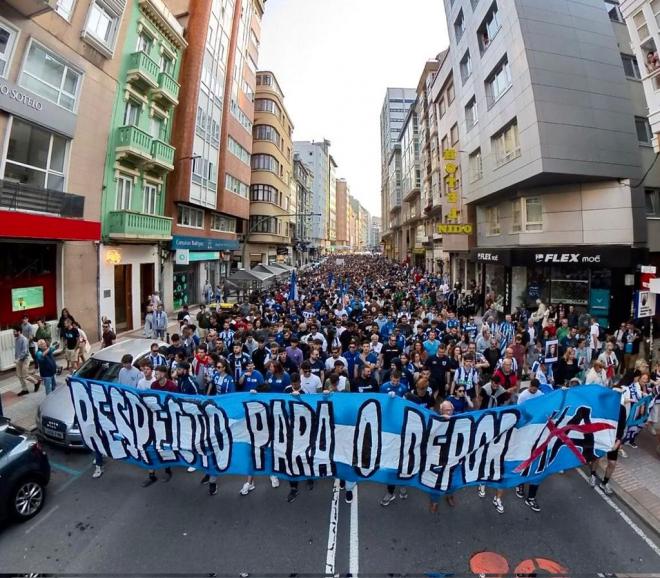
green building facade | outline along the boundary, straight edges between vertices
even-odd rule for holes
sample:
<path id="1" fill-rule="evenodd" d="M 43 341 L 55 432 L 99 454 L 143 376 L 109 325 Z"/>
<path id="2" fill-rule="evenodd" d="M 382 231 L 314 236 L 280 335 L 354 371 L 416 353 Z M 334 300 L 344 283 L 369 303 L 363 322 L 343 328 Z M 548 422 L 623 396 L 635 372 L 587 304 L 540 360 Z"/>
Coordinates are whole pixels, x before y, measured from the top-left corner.
<path id="1" fill-rule="evenodd" d="M 119 57 L 122 61 L 107 153 L 101 210 L 102 224 L 102 244 L 100 252 L 100 313 L 113 320 L 119 330 L 127 330 L 142 325 L 149 295 L 160 288 L 160 244 L 171 240 L 172 219 L 163 215 L 167 176 L 174 168 L 174 149 L 170 143 L 173 117 L 178 101 L 179 86 L 178 79 L 182 53 L 186 46 L 182 27 L 161 0 L 131 0 L 125 13 L 125 35 Z"/>

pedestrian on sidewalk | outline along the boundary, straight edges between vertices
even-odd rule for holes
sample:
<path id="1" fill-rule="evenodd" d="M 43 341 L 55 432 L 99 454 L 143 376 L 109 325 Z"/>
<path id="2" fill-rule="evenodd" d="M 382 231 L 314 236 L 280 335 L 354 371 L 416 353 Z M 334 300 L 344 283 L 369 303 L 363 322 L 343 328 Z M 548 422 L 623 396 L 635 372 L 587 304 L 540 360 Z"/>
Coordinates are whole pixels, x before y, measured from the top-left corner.
<path id="1" fill-rule="evenodd" d="M 102 321 L 102 348 L 109 347 L 114 344 L 116 339 L 116 335 L 112 328 L 112 325 L 110 320 L 104 317 Z"/>
<path id="2" fill-rule="evenodd" d="M 29 393 L 27 383 L 28 380 L 33 383 L 35 393 L 39 388 L 40 380 L 29 374 L 30 357 L 29 350 L 29 344 L 28 340 L 22 332 L 20 327 L 14 327 L 15 349 L 15 364 L 16 374 L 19 380 L 21 386 L 21 390 L 17 395 L 23 396 Z"/>
<path id="3" fill-rule="evenodd" d="M 67 362 L 66 370 L 73 372 L 78 368 L 78 356 L 80 335 L 78 330 L 74 325 L 73 317 L 65 317 L 63 321 L 63 332 L 61 333 L 65 346 L 65 358 Z"/>
<path id="4" fill-rule="evenodd" d="M 159 303 L 156 308 L 153 314 L 153 324 L 154 338 L 163 341 L 165 340 L 168 323 L 168 319 L 166 314 L 163 309 L 163 305 Z"/>
<path id="5" fill-rule="evenodd" d="M 57 364 L 53 354 L 59 345 L 56 341 L 49 346 L 45 339 L 40 339 L 37 343 L 36 362 L 38 366 L 40 376 L 44 383 L 46 395 L 49 395 L 57 386 L 56 380 Z"/>

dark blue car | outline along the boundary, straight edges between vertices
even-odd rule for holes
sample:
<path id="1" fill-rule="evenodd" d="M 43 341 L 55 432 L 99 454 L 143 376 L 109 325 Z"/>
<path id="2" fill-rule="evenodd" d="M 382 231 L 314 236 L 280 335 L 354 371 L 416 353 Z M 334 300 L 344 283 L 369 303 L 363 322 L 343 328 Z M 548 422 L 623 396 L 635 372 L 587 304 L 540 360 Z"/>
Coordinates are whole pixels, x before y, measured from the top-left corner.
<path id="1" fill-rule="evenodd" d="M 46 454 L 36 438 L 21 428 L 10 423 L 7 418 L 0 417 L 0 520 L 11 519 L 20 522 L 28 520 L 35 516 L 44 506 L 46 494 L 46 487 L 50 479 L 50 465 Z"/>

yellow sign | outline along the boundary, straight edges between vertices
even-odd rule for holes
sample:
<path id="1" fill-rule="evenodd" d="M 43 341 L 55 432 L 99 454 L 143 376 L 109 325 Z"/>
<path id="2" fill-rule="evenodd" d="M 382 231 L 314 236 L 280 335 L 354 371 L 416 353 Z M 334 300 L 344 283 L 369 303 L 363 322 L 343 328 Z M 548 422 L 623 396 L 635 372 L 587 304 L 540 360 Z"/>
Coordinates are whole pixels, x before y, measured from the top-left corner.
<path id="1" fill-rule="evenodd" d="M 443 234 L 460 234 L 469 235 L 473 233 L 473 224 L 439 224 L 437 228 L 438 233 Z"/>
<path id="2" fill-rule="evenodd" d="M 425 254 L 426 250 L 423 248 L 414 248 L 412 252 L 416 255 L 421 255 Z"/>
<path id="3" fill-rule="evenodd" d="M 450 148 L 443 150 L 443 160 L 448 161 L 452 160 L 450 161 L 456 160 L 456 149 Z"/>
<path id="4" fill-rule="evenodd" d="M 109 249 L 106 253 L 105 260 L 107 264 L 112 265 L 117 265 L 121 263 L 121 254 L 118 250 L 114 249 Z"/>

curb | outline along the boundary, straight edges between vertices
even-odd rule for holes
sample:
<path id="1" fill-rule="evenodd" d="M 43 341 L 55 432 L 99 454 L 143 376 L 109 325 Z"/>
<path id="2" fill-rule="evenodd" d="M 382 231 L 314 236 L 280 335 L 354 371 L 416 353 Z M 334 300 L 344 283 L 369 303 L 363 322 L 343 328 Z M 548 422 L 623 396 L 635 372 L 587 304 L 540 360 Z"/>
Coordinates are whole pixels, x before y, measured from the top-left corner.
<path id="1" fill-rule="evenodd" d="M 633 511 L 638 518 L 650 529 L 655 532 L 656 535 L 660 537 L 660 520 L 650 514 L 647 508 L 642 504 L 631 494 L 625 490 L 612 478 L 609 482 L 614 492 L 614 495 Z M 599 464 L 597 470 L 600 479 L 602 479 L 606 469 Z"/>

